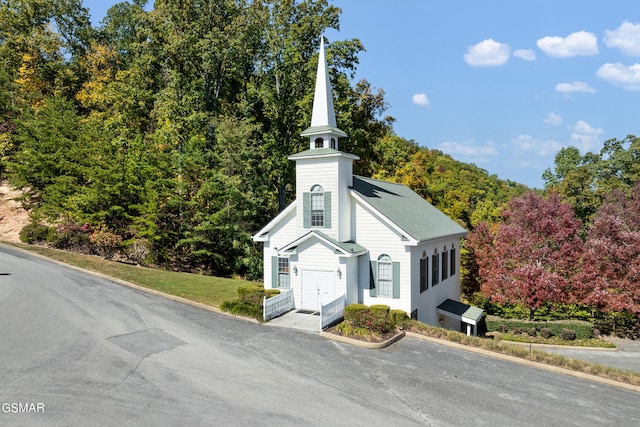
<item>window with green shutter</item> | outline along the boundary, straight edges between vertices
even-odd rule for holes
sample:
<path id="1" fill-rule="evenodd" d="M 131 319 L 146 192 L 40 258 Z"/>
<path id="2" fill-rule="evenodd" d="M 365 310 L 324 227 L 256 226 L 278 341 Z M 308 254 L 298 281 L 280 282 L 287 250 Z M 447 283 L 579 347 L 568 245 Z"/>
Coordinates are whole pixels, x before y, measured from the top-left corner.
<path id="1" fill-rule="evenodd" d="M 331 228 L 331 192 L 324 192 L 321 185 L 315 185 L 311 188 L 311 192 L 307 192 L 303 193 L 303 228 Z"/>
<path id="2" fill-rule="evenodd" d="M 272 256 L 272 288 L 290 289 L 289 257 L 282 257 Z"/>
<path id="3" fill-rule="evenodd" d="M 373 297 L 400 298 L 400 262 L 393 262 L 390 256 L 383 254 L 375 261 L 371 261 L 370 279 L 371 277 L 370 296 Z"/>
<path id="4" fill-rule="evenodd" d="M 438 285 L 440 277 L 439 253 L 436 253 L 432 255 L 432 286 Z"/>

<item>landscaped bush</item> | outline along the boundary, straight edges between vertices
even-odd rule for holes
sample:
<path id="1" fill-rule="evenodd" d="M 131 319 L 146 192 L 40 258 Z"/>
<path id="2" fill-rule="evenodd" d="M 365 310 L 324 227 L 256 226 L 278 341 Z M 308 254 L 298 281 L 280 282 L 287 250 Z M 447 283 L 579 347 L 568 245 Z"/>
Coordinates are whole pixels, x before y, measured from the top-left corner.
<path id="1" fill-rule="evenodd" d="M 406 322 L 410 320 L 410 319 L 406 312 L 402 310 L 396 309 L 389 311 L 389 315 L 392 323 L 396 326 L 400 326 Z"/>
<path id="2" fill-rule="evenodd" d="M 345 319 L 344 323 L 348 324 L 355 328 L 364 328 L 374 333 L 382 333 L 387 332 L 393 329 L 394 325 L 390 319 L 388 306 L 380 307 L 382 306 L 374 307 L 373 311 L 371 308 L 361 304 L 346 305 L 344 315 Z"/>
<path id="3" fill-rule="evenodd" d="M 19 233 L 19 237 L 21 241 L 28 244 L 41 243 L 45 243 L 49 242 L 55 238 L 55 229 L 42 224 L 36 223 L 32 223 L 25 226 Z"/>
<path id="4" fill-rule="evenodd" d="M 378 304 L 374 305 L 370 305 L 369 310 L 376 316 L 389 316 L 390 308 L 388 305 Z"/>
<path id="5" fill-rule="evenodd" d="M 238 299 L 230 301 L 224 301 L 220 306 L 220 310 L 233 314 L 253 318 L 259 321 L 263 321 L 263 297 L 265 294 L 265 288 L 259 285 L 244 285 L 237 288 Z"/>
<path id="6" fill-rule="evenodd" d="M 250 303 L 254 303 L 262 306 L 263 298 L 265 291 L 264 287 L 259 285 L 243 285 L 238 288 L 237 291 L 239 299 Z"/>
<path id="7" fill-rule="evenodd" d="M 537 329 L 534 327 L 529 327 L 531 328 L 527 328 L 526 333 L 527 331 L 527 335 L 534 337 L 537 335 Z"/>
<path id="8" fill-rule="evenodd" d="M 530 328 L 534 327 L 540 330 L 543 328 L 548 328 L 552 336 L 561 336 L 562 329 L 570 329 L 574 331 L 576 335 L 576 339 L 588 339 L 592 337 L 593 326 L 589 322 L 581 321 L 558 321 L 546 322 L 503 319 L 492 316 L 487 316 L 486 322 L 488 331 L 493 332 L 497 331 L 504 334 L 511 333 L 516 335 L 528 330 Z"/>
<path id="9" fill-rule="evenodd" d="M 223 311 L 240 316 L 248 317 L 253 318 L 259 321 L 263 321 L 263 308 L 262 304 L 258 305 L 254 303 L 247 301 L 238 299 L 238 300 L 229 301 L 225 301 L 220 305 L 220 309 Z"/>
<path id="10" fill-rule="evenodd" d="M 567 340 L 575 340 L 576 338 L 576 333 L 573 329 L 569 329 L 566 328 L 562 329 L 560 335 L 562 339 Z"/>
<path id="11" fill-rule="evenodd" d="M 350 304 L 345 307 L 344 312 L 344 321 L 352 324 L 356 324 L 362 315 L 362 312 L 368 311 L 368 307 L 363 304 Z"/>
<path id="12" fill-rule="evenodd" d="M 264 296 L 268 299 L 281 293 L 279 289 L 265 289 L 264 292 Z"/>
<path id="13" fill-rule="evenodd" d="M 547 339 L 553 336 L 553 333 L 550 328 L 544 327 L 540 329 L 540 334 L 543 338 Z"/>

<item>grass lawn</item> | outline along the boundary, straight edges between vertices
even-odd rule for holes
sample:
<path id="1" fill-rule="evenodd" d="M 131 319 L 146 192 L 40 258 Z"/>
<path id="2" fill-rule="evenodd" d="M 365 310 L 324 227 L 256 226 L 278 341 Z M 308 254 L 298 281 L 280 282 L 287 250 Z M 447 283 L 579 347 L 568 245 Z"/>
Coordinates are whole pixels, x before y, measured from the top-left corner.
<path id="1" fill-rule="evenodd" d="M 237 288 L 243 285 L 257 283 L 253 282 L 187 273 L 174 272 L 131 265 L 106 260 L 93 256 L 67 252 L 49 248 L 19 244 L 11 245 L 72 265 L 96 272 L 141 286 L 215 307 L 219 307 L 222 302 L 235 299 L 237 295 Z"/>

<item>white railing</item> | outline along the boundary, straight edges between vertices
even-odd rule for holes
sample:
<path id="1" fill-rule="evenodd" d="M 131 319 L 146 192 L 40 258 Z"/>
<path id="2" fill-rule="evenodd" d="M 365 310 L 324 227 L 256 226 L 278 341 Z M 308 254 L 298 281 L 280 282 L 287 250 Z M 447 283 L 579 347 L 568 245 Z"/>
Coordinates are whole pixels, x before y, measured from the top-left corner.
<path id="1" fill-rule="evenodd" d="M 267 299 L 266 297 L 263 297 L 263 318 L 265 322 L 278 316 L 294 308 L 294 303 L 293 292 L 290 290 Z"/>
<path id="2" fill-rule="evenodd" d="M 333 301 L 325 305 L 321 305 L 320 309 L 320 313 L 321 331 L 344 316 L 344 310 L 346 303 L 346 299 L 344 294 Z"/>

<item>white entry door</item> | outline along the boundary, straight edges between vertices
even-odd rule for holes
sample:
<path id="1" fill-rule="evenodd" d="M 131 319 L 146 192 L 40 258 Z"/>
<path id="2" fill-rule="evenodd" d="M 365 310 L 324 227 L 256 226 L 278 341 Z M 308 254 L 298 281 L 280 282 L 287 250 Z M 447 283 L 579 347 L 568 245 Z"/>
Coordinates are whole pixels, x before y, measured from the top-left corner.
<path id="1" fill-rule="evenodd" d="M 302 299 L 301 304 L 303 310 L 320 311 L 320 303 L 326 304 L 334 299 L 334 273 L 330 271 L 303 270 L 302 275 Z"/>

